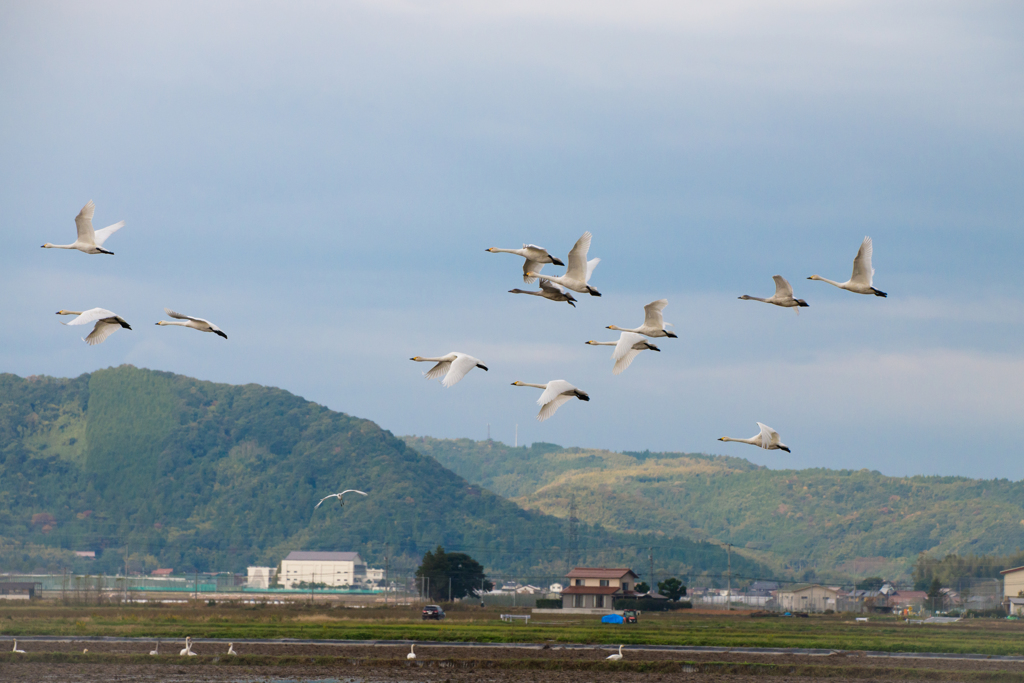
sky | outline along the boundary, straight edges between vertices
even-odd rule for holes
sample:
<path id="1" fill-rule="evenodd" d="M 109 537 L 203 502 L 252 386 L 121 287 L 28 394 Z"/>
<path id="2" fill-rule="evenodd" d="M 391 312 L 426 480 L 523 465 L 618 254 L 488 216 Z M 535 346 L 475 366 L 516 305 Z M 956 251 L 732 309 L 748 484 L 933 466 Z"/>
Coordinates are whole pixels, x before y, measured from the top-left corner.
<path id="1" fill-rule="evenodd" d="M 64 2 L 0 3 L 0 186 L 4 247 L 0 252 L 0 372 L 72 376 L 125 363 L 226 383 L 273 385 L 404 434 L 495 439 L 609 449 L 702 452 L 740 456 L 770 467 L 872 469 L 885 473 L 1024 479 L 1018 439 L 1024 411 L 1024 6 L 1013 2 L 556 2 Z M 521 257 L 484 251 L 535 242 L 560 257 L 589 229 L 600 298 L 578 295 L 578 307 L 507 293 L 521 283 Z M 663 297 L 678 339 L 662 339 L 620 376 L 611 375 L 610 349 L 583 343 L 617 338 L 605 325 L 638 326 L 646 303 Z M 95 226 L 128 223 L 105 244 L 115 257 L 38 248 L 74 240 L 74 217 L 90 198 L 96 202 Z M 133 325 L 91 348 L 54 311 L 112 309 Z M 868 234 L 874 241 L 875 284 L 887 299 L 857 295 L 805 277 L 847 280 L 859 243 Z M 488 365 L 446 390 L 409 357 L 471 353 Z M 536 422 L 538 390 L 510 384 L 565 379 L 591 394 Z M 772 295 L 774 274 L 783 274 L 810 305 L 800 313 L 736 297 Z M 230 339 L 154 325 L 166 308 L 211 319 Z M 755 435 L 758 420 L 777 429 L 792 454 L 715 440 Z"/>

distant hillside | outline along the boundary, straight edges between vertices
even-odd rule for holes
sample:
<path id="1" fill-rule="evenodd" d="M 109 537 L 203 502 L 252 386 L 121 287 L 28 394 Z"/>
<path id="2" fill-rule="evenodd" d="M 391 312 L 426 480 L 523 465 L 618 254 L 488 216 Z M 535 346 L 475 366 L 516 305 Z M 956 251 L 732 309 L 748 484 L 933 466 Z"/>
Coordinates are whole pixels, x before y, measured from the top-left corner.
<path id="1" fill-rule="evenodd" d="M 461 478 L 371 422 L 332 411 L 281 390 L 254 385 L 234 386 L 200 381 L 183 376 L 122 366 L 71 379 L 0 375 L 0 570 L 54 569 L 70 565 L 92 572 L 121 566 L 126 546 L 134 569 L 243 570 L 248 563 L 275 564 L 291 549 L 357 549 L 372 563 L 382 563 L 385 543 L 407 566 L 436 545 L 471 553 L 493 571 L 561 575 L 566 561 L 566 522 L 548 515 L 527 511 Z M 715 572 L 725 569 L 725 554 L 716 546 L 657 535 L 639 539 L 583 524 L 579 544 L 585 561 L 636 564 L 642 547 L 654 545 L 667 563 Z M 335 503 L 313 510 L 318 499 L 342 487 L 366 490 L 370 495 L 340 507 Z M 94 563 L 73 559 L 71 550 L 99 550 L 102 558 Z M 767 571 L 749 562 L 748 571 Z"/>
<path id="2" fill-rule="evenodd" d="M 575 494 L 580 519 L 629 533 L 671 530 L 695 538 L 734 543 L 747 555 L 798 576 L 810 569 L 822 577 L 883 575 L 908 577 L 917 555 L 1012 553 L 1024 547 L 1024 483 L 954 477 L 890 477 L 864 470 L 769 470 L 739 458 L 679 453 L 623 453 L 562 447 L 539 443 L 527 448 L 513 448 L 497 442 L 405 437 L 406 443 L 474 483 L 529 507 L 565 518 L 570 494 Z"/>

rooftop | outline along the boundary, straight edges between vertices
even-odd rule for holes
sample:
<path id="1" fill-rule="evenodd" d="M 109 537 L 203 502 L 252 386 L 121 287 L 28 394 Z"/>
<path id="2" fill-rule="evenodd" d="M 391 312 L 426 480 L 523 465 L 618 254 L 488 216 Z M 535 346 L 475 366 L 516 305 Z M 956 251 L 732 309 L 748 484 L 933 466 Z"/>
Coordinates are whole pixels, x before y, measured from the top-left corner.
<path id="1" fill-rule="evenodd" d="M 284 560 L 299 561 L 332 561 L 349 562 L 362 561 L 357 552 L 331 552 L 309 551 L 291 551 Z"/>
<path id="2" fill-rule="evenodd" d="M 568 578 L 586 578 L 609 579 L 619 579 L 628 574 L 636 578 L 640 578 L 630 568 L 599 568 L 577 567 L 569 572 L 566 576 Z"/>

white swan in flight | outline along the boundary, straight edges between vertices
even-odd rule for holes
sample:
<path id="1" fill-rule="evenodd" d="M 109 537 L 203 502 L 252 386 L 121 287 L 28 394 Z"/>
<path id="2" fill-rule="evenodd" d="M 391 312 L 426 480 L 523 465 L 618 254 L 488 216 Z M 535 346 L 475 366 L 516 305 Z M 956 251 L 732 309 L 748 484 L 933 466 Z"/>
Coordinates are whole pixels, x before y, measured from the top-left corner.
<path id="1" fill-rule="evenodd" d="M 761 298 L 745 295 L 738 297 L 741 300 L 752 300 L 759 301 L 783 307 L 787 307 L 794 308 L 797 314 L 799 314 L 799 307 L 809 307 L 805 300 L 794 298 L 792 288 L 789 282 L 780 275 L 774 275 L 773 278 L 776 286 L 776 290 L 774 296 L 767 298 Z"/>
<path id="2" fill-rule="evenodd" d="M 156 643 L 155 649 L 150 651 L 148 655 L 154 656 L 159 655 L 159 639 Z"/>
<path id="3" fill-rule="evenodd" d="M 617 654 L 613 654 L 605 658 L 608 660 L 618 661 L 623 659 L 622 649 L 623 645 L 619 645 L 619 649 Z"/>
<path id="4" fill-rule="evenodd" d="M 414 651 L 414 644 L 411 644 L 410 651 L 406 656 L 407 660 L 414 660 L 418 657 L 417 656 Z"/>
<path id="5" fill-rule="evenodd" d="M 178 313 L 165 307 L 166 314 L 171 317 L 185 322 L 163 321 L 158 321 L 155 325 L 162 326 L 181 326 L 197 330 L 203 332 L 210 332 L 227 339 L 227 335 L 217 326 L 209 321 L 204 319 L 193 317 Z"/>
<path id="6" fill-rule="evenodd" d="M 601 296 L 600 292 L 587 284 L 600 260 L 598 257 L 587 262 L 587 256 L 592 238 L 591 232 L 587 231 L 582 235 L 568 254 L 568 265 L 565 273 L 560 276 L 551 276 L 543 275 L 533 271 L 526 273 L 531 277 L 536 277 L 562 286 L 570 290 L 581 293 L 588 293 L 594 296 Z"/>
<path id="7" fill-rule="evenodd" d="M 12 652 L 14 653 L 18 653 L 25 654 L 25 650 L 18 649 L 17 645 L 17 641 L 15 638 Z"/>
<path id="8" fill-rule="evenodd" d="M 564 380 L 554 380 L 544 384 L 534 384 L 517 381 L 513 382 L 512 386 L 524 386 L 538 388 L 544 390 L 537 402 L 542 407 L 536 419 L 542 422 L 553 416 L 559 407 L 574 397 L 584 401 L 589 401 L 589 395 L 568 382 Z"/>
<path id="9" fill-rule="evenodd" d="M 519 255 L 526 259 L 523 266 L 523 279 L 525 283 L 530 284 L 536 281 L 536 277 L 530 274 L 540 272 L 544 265 L 549 263 L 560 266 L 564 266 L 564 263 L 559 259 L 550 255 L 545 248 L 535 245 L 525 243 L 521 249 L 513 249 L 491 248 L 485 250 L 491 253 L 510 253 Z"/>
<path id="10" fill-rule="evenodd" d="M 57 245 L 47 242 L 41 248 L 75 249 L 88 254 L 104 254 L 113 255 L 113 252 L 103 249 L 102 245 L 112 234 L 124 226 L 125 222 L 121 221 L 100 230 L 94 230 L 92 224 L 95 207 L 94 201 L 90 200 L 82 209 L 76 217 L 77 238 L 74 243 L 65 245 Z"/>
<path id="11" fill-rule="evenodd" d="M 872 287 L 874 271 L 872 264 L 873 245 L 870 237 L 865 237 L 854 260 L 852 275 L 849 281 L 839 283 L 814 274 L 806 279 L 823 281 L 845 290 L 866 295 L 873 294 L 880 297 L 887 297 L 886 293 Z"/>
<path id="12" fill-rule="evenodd" d="M 661 351 L 658 347 L 650 343 L 641 335 L 630 332 L 622 332 L 618 341 L 601 342 L 592 340 L 585 342 L 589 345 L 602 346 L 615 346 L 612 357 L 615 362 L 613 369 L 613 375 L 617 375 L 627 369 L 638 354 L 643 350 Z"/>
<path id="13" fill-rule="evenodd" d="M 314 510 L 320 507 L 323 502 L 331 498 L 337 498 L 341 507 L 345 506 L 344 505 L 343 495 L 350 493 L 356 493 L 367 497 L 367 493 L 357 490 L 344 490 L 344 491 L 326 496 L 320 500 L 314 508 Z"/>
<path id="14" fill-rule="evenodd" d="M 94 308 L 83 312 L 63 310 L 58 311 L 56 315 L 73 315 L 77 317 L 69 322 L 63 324 L 71 326 L 76 325 L 83 325 L 95 322 L 95 326 L 90 334 L 82 340 L 91 345 L 96 345 L 102 343 L 115 331 L 120 328 L 131 330 L 130 325 L 121 317 L 108 310 L 99 308 Z"/>
<path id="15" fill-rule="evenodd" d="M 557 302 L 566 302 L 571 306 L 575 308 L 576 299 L 563 287 L 554 283 L 541 279 L 539 291 L 530 291 L 517 289 L 509 290 L 510 293 L 524 294 L 538 296 Z"/>
<path id="16" fill-rule="evenodd" d="M 192 652 L 191 649 L 192 642 L 190 636 L 186 636 L 186 647 L 182 649 L 179 653 L 180 656 L 197 656 L 196 653 Z"/>
<path id="17" fill-rule="evenodd" d="M 409 360 L 419 362 L 433 362 L 437 364 L 423 375 L 427 380 L 445 376 L 441 382 L 446 387 L 450 387 L 457 383 L 471 370 L 475 367 L 488 371 L 488 369 L 479 359 L 460 352 L 452 352 L 444 356 L 432 358 L 416 356 Z"/>
<path id="18" fill-rule="evenodd" d="M 630 332 L 643 335 L 650 337 L 662 337 L 677 338 L 676 334 L 663 328 L 667 325 L 671 326 L 671 323 L 664 323 L 662 311 L 669 304 L 666 298 L 649 303 L 644 307 L 645 313 L 645 319 L 643 325 L 637 328 L 629 329 L 619 327 L 615 325 L 610 325 L 605 328 L 622 332 Z"/>
<path id="19" fill-rule="evenodd" d="M 791 452 L 789 447 L 781 443 L 779 435 L 775 430 L 762 423 L 756 422 L 761 432 L 753 437 L 744 439 L 740 438 L 722 437 L 717 440 L 727 442 L 736 442 L 754 445 L 769 450 L 782 450 L 786 452 Z"/>

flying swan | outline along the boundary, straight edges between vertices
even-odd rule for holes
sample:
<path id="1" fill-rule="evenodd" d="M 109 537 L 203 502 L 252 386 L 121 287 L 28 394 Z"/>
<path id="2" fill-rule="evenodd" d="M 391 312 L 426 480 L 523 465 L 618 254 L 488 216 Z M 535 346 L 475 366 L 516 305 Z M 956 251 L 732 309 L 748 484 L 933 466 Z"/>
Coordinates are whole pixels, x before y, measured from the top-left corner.
<path id="1" fill-rule="evenodd" d="M 88 254 L 104 254 L 113 255 L 113 252 L 103 249 L 102 245 L 112 234 L 124 226 L 125 222 L 121 221 L 100 230 L 94 230 L 92 224 L 95 207 L 94 201 L 90 200 L 82 209 L 75 219 L 77 231 L 77 238 L 74 243 L 65 245 L 57 245 L 47 242 L 41 248 L 75 249 Z"/>
<path id="2" fill-rule="evenodd" d="M 566 302 L 571 306 L 575 308 L 576 299 L 564 288 L 557 284 L 543 280 L 540 281 L 540 291 L 530 291 L 518 289 L 509 290 L 510 293 L 524 294 L 538 296 L 557 302 Z"/>
<path id="3" fill-rule="evenodd" d="M 435 358 L 415 356 L 409 360 L 419 362 L 433 362 L 437 364 L 423 375 L 427 380 L 445 376 L 441 383 L 446 387 L 450 387 L 457 383 L 473 368 L 477 367 L 487 371 L 487 367 L 478 359 L 463 353 L 452 352 L 444 356 Z"/>
<path id="4" fill-rule="evenodd" d="M 616 330 L 616 331 L 636 333 L 650 337 L 662 337 L 677 338 L 677 334 L 663 329 L 667 325 L 671 326 L 671 323 L 664 323 L 662 311 L 669 304 L 666 298 L 649 303 L 644 307 L 645 313 L 645 317 L 644 324 L 638 328 L 630 329 L 622 328 L 615 325 L 609 325 L 606 329 Z"/>
<path id="5" fill-rule="evenodd" d="M 591 232 L 587 231 L 578 240 L 568 254 L 568 265 L 565 273 L 560 276 L 552 276 L 542 275 L 533 271 L 527 273 L 529 277 L 534 277 L 560 285 L 570 290 L 581 293 L 588 293 L 594 296 L 601 296 L 600 292 L 587 284 L 600 259 L 596 258 L 588 262 L 587 257 L 592 238 Z"/>
<path id="6" fill-rule="evenodd" d="M 73 315 L 77 317 L 69 322 L 63 324 L 71 326 L 76 325 L 83 325 L 95 322 L 96 323 L 91 333 L 83 339 L 88 345 L 96 345 L 102 343 L 115 331 L 120 328 L 132 329 L 128 323 L 121 317 L 108 310 L 99 308 L 94 308 L 83 312 L 63 310 L 58 311 L 56 315 Z"/>
<path id="7" fill-rule="evenodd" d="M 623 645 L 619 645 L 619 649 L 617 654 L 613 654 L 605 658 L 608 660 L 618 661 L 623 659 L 622 650 Z"/>
<path id="8" fill-rule="evenodd" d="M 510 253 L 519 255 L 526 259 L 523 266 L 523 279 L 525 283 L 530 284 L 536 281 L 536 277 L 531 273 L 539 273 L 544 264 L 549 263 L 560 266 L 564 266 L 564 263 L 559 259 L 550 255 L 545 248 L 535 245 L 525 243 L 521 249 L 511 249 L 489 248 L 485 250 L 491 253 Z"/>
<path id="9" fill-rule="evenodd" d="M 330 498 L 337 498 L 341 507 L 345 506 L 344 505 L 343 495 L 347 493 L 356 493 L 367 497 L 367 493 L 357 490 L 344 490 L 344 491 L 326 496 L 320 500 L 314 508 L 314 510 L 320 507 L 322 503 Z"/>
<path id="10" fill-rule="evenodd" d="M 618 341 L 610 341 L 602 342 L 590 340 L 585 344 L 599 346 L 615 346 L 612 356 L 612 360 L 616 361 L 613 367 L 613 375 L 618 375 L 628 368 L 638 354 L 643 350 L 661 351 L 658 347 L 650 343 L 639 334 L 630 332 L 622 332 Z"/>
<path id="11" fill-rule="evenodd" d="M 542 422 L 553 416 L 559 407 L 574 397 L 584 401 L 589 401 L 589 395 L 564 380 L 554 380 L 544 384 L 534 384 L 517 381 L 513 382 L 512 386 L 523 386 L 539 388 L 544 390 L 537 402 L 542 407 L 536 419 Z"/>
<path id="12" fill-rule="evenodd" d="M 769 450 L 782 450 L 786 452 L 792 452 L 786 445 L 781 443 L 779 435 L 775 430 L 757 421 L 757 424 L 760 429 L 760 433 L 750 438 L 744 439 L 740 438 L 722 437 L 717 440 L 727 442 L 735 442 L 751 444 Z"/>
<path id="13" fill-rule="evenodd" d="M 204 319 L 189 316 L 178 313 L 165 307 L 166 314 L 171 317 L 185 322 L 165 321 L 158 321 L 155 325 L 162 326 L 181 326 L 197 330 L 203 332 L 211 332 L 225 339 L 229 337 L 218 327 L 214 324 Z"/>
<path id="14" fill-rule="evenodd" d="M 872 241 L 870 237 L 865 237 L 854 260 L 851 279 L 843 283 L 839 283 L 814 274 L 806 279 L 823 281 L 845 290 L 865 295 L 872 294 L 881 297 L 887 297 L 886 293 L 876 289 L 872 286 L 874 271 L 871 260 L 873 251 Z"/>
<path id="15" fill-rule="evenodd" d="M 809 305 L 803 299 L 794 299 L 792 287 L 789 282 L 780 275 L 772 276 L 776 286 L 775 294 L 771 297 L 767 298 L 761 298 L 744 295 L 737 298 L 743 300 L 753 300 L 784 307 L 794 308 L 796 313 L 799 314 L 799 307 L 808 307 Z"/>

